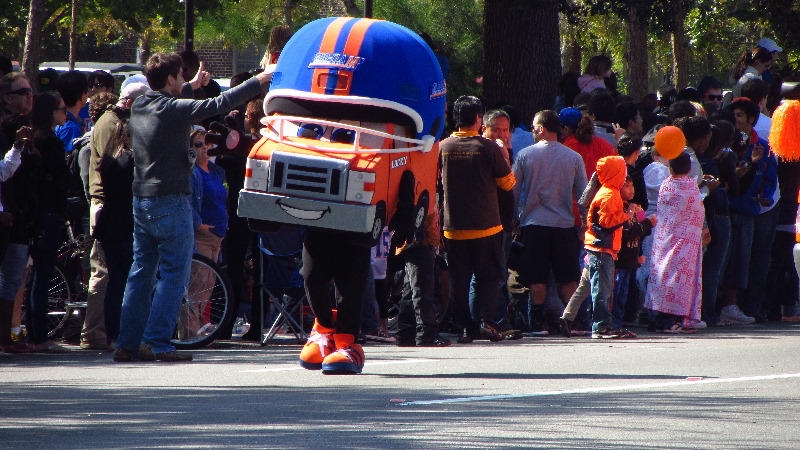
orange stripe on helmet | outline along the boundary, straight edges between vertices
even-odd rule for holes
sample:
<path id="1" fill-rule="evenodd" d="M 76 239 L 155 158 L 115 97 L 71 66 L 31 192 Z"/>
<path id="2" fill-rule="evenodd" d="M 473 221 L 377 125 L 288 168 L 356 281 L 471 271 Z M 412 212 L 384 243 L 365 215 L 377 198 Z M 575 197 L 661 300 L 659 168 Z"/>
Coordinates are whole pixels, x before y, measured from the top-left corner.
<path id="1" fill-rule="evenodd" d="M 343 27 L 348 21 L 353 19 L 344 17 L 340 17 L 331 22 L 327 28 L 320 45 L 319 53 L 334 53 L 337 40 Z M 319 77 L 329 72 L 329 69 L 315 69 L 312 75 L 312 81 L 311 92 L 323 94 L 325 93 L 325 87 L 318 82 Z"/>
<path id="2" fill-rule="evenodd" d="M 360 19 L 352 27 L 348 36 L 343 52 L 344 54 L 349 55 L 358 56 L 367 30 L 377 20 L 371 19 Z"/>
<path id="3" fill-rule="evenodd" d="M 335 46 L 342 28 L 352 18 L 340 17 L 331 22 L 324 35 L 319 50 L 320 53 L 331 53 L 335 51 Z"/>
<path id="4" fill-rule="evenodd" d="M 377 21 L 373 19 L 365 19 L 361 18 L 351 28 L 349 33 L 342 53 L 346 55 L 358 56 L 368 28 Z M 337 83 L 340 87 L 335 90 L 335 95 L 349 95 L 351 90 L 353 73 L 345 71 L 339 71 L 339 79 Z"/>

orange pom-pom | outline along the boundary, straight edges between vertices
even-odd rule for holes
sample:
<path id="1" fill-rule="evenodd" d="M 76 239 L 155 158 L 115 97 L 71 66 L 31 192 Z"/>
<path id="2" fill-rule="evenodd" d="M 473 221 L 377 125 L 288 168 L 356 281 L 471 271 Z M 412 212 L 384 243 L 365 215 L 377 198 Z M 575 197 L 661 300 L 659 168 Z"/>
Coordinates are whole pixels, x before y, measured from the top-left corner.
<path id="1" fill-rule="evenodd" d="M 682 153 L 686 145 L 686 140 L 683 132 L 678 127 L 672 126 L 665 126 L 660 129 L 657 132 L 654 139 L 654 146 L 659 155 L 669 160 L 673 159 Z"/>
<path id="2" fill-rule="evenodd" d="M 796 100 L 786 100 L 775 111 L 772 118 L 772 125 L 769 140 L 772 151 L 781 159 L 787 161 L 800 161 L 800 101 Z"/>

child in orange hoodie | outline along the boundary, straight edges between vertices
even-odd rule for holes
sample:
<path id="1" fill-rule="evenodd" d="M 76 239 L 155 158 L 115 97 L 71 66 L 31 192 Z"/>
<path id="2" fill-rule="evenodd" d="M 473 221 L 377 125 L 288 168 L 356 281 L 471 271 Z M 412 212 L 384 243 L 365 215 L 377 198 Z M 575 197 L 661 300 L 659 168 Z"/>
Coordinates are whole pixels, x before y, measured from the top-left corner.
<path id="1" fill-rule="evenodd" d="M 635 334 L 614 327 L 612 315 L 609 310 L 609 304 L 613 294 L 614 287 L 615 261 L 621 247 L 622 235 L 622 227 L 631 217 L 631 213 L 626 212 L 620 193 L 620 189 L 626 180 L 627 173 L 626 164 L 621 156 L 607 156 L 597 162 L 597 176 L 602 186 L 598 191 L 590 205 L 587 220 L 587 229 L 584 242 L 588 256 L 593 310 L 592 339 L 607 338 L 635 337 Z"/>

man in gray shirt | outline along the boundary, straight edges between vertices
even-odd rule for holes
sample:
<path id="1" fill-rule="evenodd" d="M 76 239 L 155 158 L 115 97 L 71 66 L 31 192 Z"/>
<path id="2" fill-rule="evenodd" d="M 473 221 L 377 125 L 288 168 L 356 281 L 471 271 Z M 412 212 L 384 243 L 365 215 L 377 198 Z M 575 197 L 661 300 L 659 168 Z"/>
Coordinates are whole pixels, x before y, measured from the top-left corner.
<path id="1" fill-rule="evenodd" d="M 559 118 L 555 111 L 545 110 L 537 113 L 533 122 L 533 131 L 537 143 L 518 152 L 512 171 L 518 183 L 514 187 L 514 203 L 520 212 L 519 221 L 525 251 L 523 256 L 525 263 L 520 270 L 520 276 L 523 283 L 530 286 L 533 318 L 537 323 L 532 324 L 534 334 L 547 334 L 544 321 L 544 306 L 549 278 L 552 270 L 555 281 L 560 284 L 559 296 L 566 305 L 576 288 L 580 276 L 579 259 L 582 237 L 573 212 L 573 200 L 580 197 L 587 184 L 587 180 L 583 160 L 579 154 L 558 142 Z M 586 209 L 581 209 L 581 224 L 585 223 Z"/>
<path id="2" fill-rule="evenodd" d="M 190 199 L 190 177 L 195 157 L 194 151 L 189 146 L 189 135 L 192 124 L 209 117 L 227 112 L 260 93 L 271 77 L 271 70 L 266 71 L 215 98 L 200 101 L 192 99 L 192 91 L 208 83 L 210 76 L 201 63 L 200 70 L 189 83 L 184 83 L 181 57 L 176 54 L 154 54 L 143 69 L 151 89 L 134 101 L 131 112 L 130 127 L 134 161 L 133 202 L 134 224 L 134 261 L 128 276 L 123 302 L 119 338 L 114 356 L 115 361 L 122 362 L 134 360 L 189 361 L 192 355 L 178 353 L 170 342 L 175 327 L 180 305 L 188 284 L 194 240 Z M 155 284 L 156 270 L 161 275 Z"/>

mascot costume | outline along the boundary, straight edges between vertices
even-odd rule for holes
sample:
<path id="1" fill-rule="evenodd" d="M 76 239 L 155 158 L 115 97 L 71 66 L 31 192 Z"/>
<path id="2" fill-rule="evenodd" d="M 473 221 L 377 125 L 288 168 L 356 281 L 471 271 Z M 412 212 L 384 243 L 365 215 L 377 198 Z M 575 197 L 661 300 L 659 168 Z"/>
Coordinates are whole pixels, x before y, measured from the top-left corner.
<path id="1" fill-rule="evenodd" d="M 302 270 L 307 295 L 316 318 L 310 337 L 299 355 L 301 367 L 329 374 L 361 373 L 364 363 L 363 349 L 354 341 L 359 334 L 363 291 L 370 268 L 370 248 L 378 241 L 385 226 L 394 232 L 392 244 L 399 247 L 411 238 L 428 214 L 434 212 L 438 169 L 438 141 L 444 127 L 446 87 L 438 61 L 429 47 L 416 33 L 396 24 L 380 20 L 351 18 L 326 18 L 309 23 L 292 36 L 280 55 L 265 102 L 262 136 L 249 152 L 244 187 L 239 196 L 238 215 L 246 218 L 254 231 L 270 231 L 284 225 L 306 227 Z M 228 149 L 252 140 L 227 139 Z M 339 293 L 335 309 L 332 304 L 331 281 Z"/>

